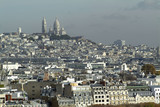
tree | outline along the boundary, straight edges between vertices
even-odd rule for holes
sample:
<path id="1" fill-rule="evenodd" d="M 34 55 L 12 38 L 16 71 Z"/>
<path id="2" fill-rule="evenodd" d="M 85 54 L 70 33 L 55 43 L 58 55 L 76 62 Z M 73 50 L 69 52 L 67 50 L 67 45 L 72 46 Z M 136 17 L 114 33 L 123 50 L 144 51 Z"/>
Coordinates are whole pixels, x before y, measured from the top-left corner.
<path id="1" fill-rule="evenodd" d="M 50 38 L 50 40 L 68 40 L 72 38 L 68 35 L 60 35 L 62 36 L 51 35 Z"/>
<path id="2" fill-rule="evenodd" d="M 137 79 L 136 76 L 135 76 L 131 74 L 123 73 L 121 73 L 119 74 L 122 80 L 136 80 Z"/>
<path id="3" fill-rule="evenodd" d="M 150 64 L 147 64 L 143 65 L 141 70 L 143 70 L 141 71 L 145 73 L 145 75 L 152 73 L 150 74 L 155 74 L 156 72 L 154 65 Z"/>
<path id="4" fill-rule="evenodd" d="M 33 37 L 29 37 L 28 40 L 33 41 L 35 41 Z"/>

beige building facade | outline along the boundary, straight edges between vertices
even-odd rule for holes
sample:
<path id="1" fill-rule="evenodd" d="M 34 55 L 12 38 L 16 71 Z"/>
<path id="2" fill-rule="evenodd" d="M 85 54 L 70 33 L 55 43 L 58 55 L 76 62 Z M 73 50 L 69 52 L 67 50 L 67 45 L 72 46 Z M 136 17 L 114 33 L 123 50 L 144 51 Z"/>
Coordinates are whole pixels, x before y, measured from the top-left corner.
<path id="1" fill-rule="evenodd" d="M 93 98 L 94 104 L 98 104 L 109 105 L 117 105 L 124 104 L 128 104 L 128 92 L 126 88 L 124 87 L 126 86 L 118 85 L 114 85 L 110 86 L 94 86 L 92 87 L 93 93 Z"/>

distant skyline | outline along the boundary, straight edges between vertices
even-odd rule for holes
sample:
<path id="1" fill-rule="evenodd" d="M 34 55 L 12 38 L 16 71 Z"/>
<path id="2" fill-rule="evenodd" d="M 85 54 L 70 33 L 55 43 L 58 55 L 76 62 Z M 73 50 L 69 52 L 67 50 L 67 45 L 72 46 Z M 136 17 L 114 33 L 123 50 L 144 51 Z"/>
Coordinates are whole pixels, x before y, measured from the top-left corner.
<path id="1" fill-rule="evenodd" d="M 0 33 L 9 32 L 13 32 L 17 31 L 17 28 L 20 27 L 22 28 L 22 32 L 27 33 L 32 33 L 41 32 L 42 25 L 41 24 L 43 17 L 45 17 L 47 22 L 47 32 L 49 29 L 49 27 L 52 27 L 56 17 L 60 20 L 61 27 L 64 27 L 68 35 L 73 36 L 83 36 L 88 39 L 89 39 L 98 43 L 109 44 L 113 43 L 116 40 L 120 39 L 126 41 L 126 44 L 136 45 L 143 44 L 156 47 L 156 46 L 160 45 L 160 0 L 0 0 Z"/>

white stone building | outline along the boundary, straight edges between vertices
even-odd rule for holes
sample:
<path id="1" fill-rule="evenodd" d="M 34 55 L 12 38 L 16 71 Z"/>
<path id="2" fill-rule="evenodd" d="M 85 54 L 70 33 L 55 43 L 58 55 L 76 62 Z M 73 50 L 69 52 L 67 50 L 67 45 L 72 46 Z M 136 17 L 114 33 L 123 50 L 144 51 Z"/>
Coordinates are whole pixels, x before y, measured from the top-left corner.
<path id="1" fill-rule="evenodd" d="M 155 103 L 160 103 L 160 86 L 149 86 L 151 87 L 151 91 L 152 91 L 155 98 Z"/>

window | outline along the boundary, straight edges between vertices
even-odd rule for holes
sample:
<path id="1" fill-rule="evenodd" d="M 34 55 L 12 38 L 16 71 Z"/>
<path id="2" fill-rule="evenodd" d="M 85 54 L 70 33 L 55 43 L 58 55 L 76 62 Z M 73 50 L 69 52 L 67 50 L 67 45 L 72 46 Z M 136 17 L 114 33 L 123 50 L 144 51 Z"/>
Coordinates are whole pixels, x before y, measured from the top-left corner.
<path id="1" fill-rule="evenodd" d="M 98 101 L 101 102 L 101 100 Z"/>
<path id="2" fill-rule="evenodd" d="M 104 96 L 101 97 L 104 98 Z"/>
<path id="3" fill-rule="evenodd" d="M 35 88 L 35 86 L 32 86 L 32 88 Z"/>
<path id="4" fill-rule="evenodd" d="M 109 100 L 106 100 L 106 102 L 109 102 Z"/>
<path id="5" fill-rule="evenodd" d="M 95 101 L 98 102 L 98 100 Z"/>
<path id="6" fill-rule="evenodd" d="M 104 100 L 101 101 L 104 102 Z"/>

